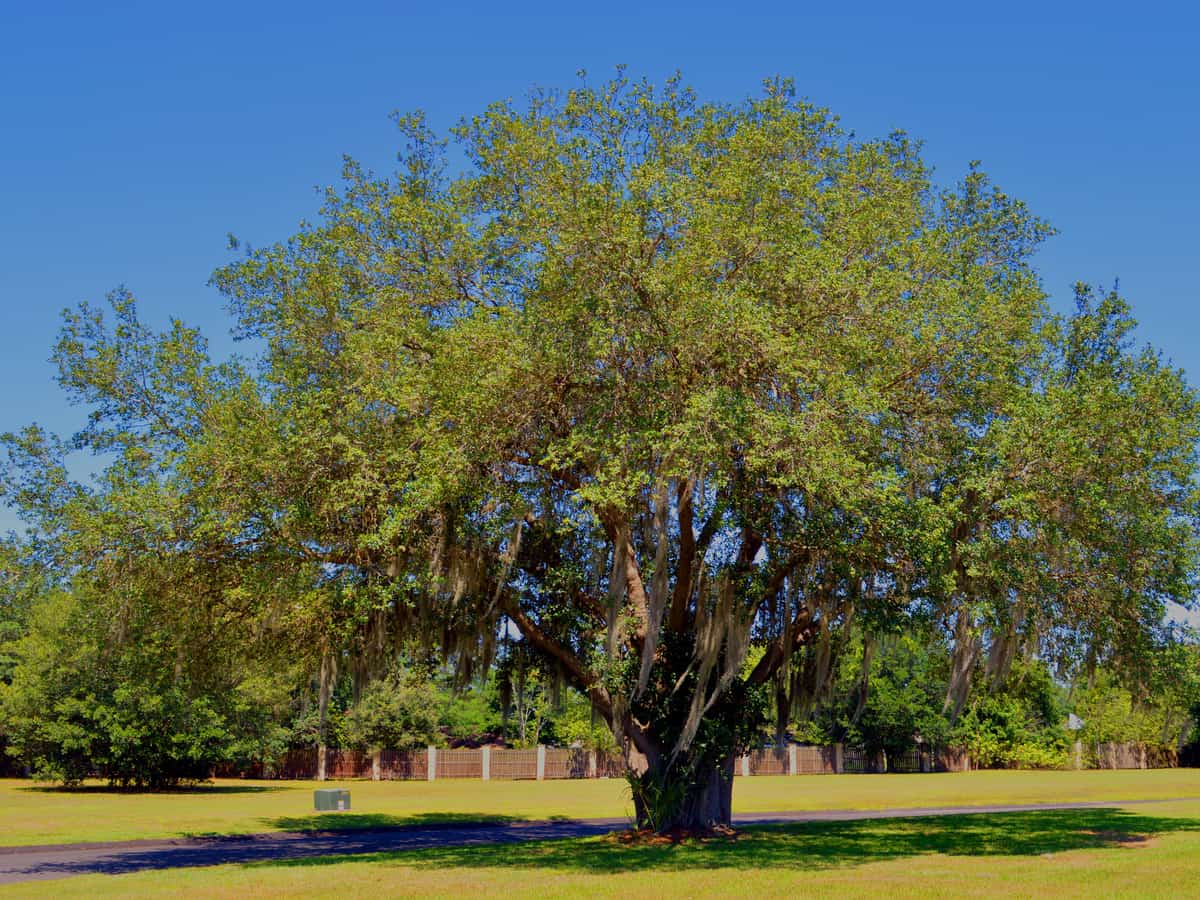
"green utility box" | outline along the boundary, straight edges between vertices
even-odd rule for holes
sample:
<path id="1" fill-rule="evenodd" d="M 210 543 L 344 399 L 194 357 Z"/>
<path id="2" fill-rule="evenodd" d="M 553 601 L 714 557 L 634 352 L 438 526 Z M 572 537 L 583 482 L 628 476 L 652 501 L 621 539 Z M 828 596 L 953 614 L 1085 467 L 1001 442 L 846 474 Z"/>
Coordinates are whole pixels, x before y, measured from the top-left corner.
<path id="1" fill-rule="evenodd" d="M 342 811 L 351 809 L 350 796 L 350 791 L 342 789 L 319 789 L 314 791 L 314 803 L 316 811 Z"/>

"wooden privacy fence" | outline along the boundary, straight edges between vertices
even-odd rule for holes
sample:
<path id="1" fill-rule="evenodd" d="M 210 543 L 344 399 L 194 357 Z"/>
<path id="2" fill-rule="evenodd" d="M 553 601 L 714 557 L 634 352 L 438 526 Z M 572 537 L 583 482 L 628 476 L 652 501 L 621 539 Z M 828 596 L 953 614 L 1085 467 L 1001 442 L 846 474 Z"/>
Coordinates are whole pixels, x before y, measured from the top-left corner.
<path id="1" fill-rule="evenodd" d="M 622 755 L 574 748 L 539 747 L 527 749 L 488 747 L 473 749 L 431 749 L 412 751 L 381 751 L 377 760 L 371 753 L 349 750 L 327 750 L 325 775 L 330 779 L 375 778 L 385 780 L 473 779 L 482 780 L 537 780 L 623 777 L 627 769 Z M 735 760 L 734 771 L 736 776 L 928 772 L 959 772 L 974 769 L 968 754 L 960 748 L 920 749 L 900 755 L 873 754 L 838 744 L 827 746 L 796 745 L 756 750 Z M 1073 766 L 1106 769 L 1165 768 L 1180 764 L 1176 752 L 1138 743 L 1076 744 Z M 276 765 L 268 767 L 258 764 L 245 768 L 223 767 L 213 774 L 225 777 L 316 779 L 319 770 L 317 749 L 305 749 L 288 752 Z"/>
<path id="2" fill-rule="evenodd" d="M 489 747 L 474 749 L 431 749 L 411 751 L 380 751 L 376 767 L 374 755 L 364 751 L 331 749 L 327 751 L 325 772 L 328 779 L 375 778 L 386 780 L 434 780 L 438 779 L 531 780 L 600 777 L 620 777 L 624 772 L 624 762 L 619 755 L 572 748 L 549 748 L 513 749 Z M 238 771 L 221 770 L 216 774 L 291 779 L 317 779 L 319 770 L 317 749 L 290 750 L 274 767 L 265 767 L 260 764 Z"/>
<path id="3" fill-rule="evenodd" d="M 451 749 L 431 748 L 414 751 L 382 751 L 376 756 L 364 751 L 328 749 L 326 753 L 325 775 L 327 779 L 375 778 L 385 780 L 477 779 L 482 780 L 537 780 L 623 777 L 627 768 L 621 754 L 570 748 L 539 747 L 527 749 L 487 747 L 475 749 Z M 852 756 L 839 745 L 824 747 L 791 745 L 785 748 L 757 750 L 736 759 L 734 771 L 738 776 L 775 775 L 835 774 L 843 771 L 843 756 Z M 219 775 L 298 779 L 315 779 L 319 771 L 317 749 L 291 750 L 273 767 L 258 765 L 238 771 L 220 770 Z"/>
<path id="4" fill-rule="evenodd" d="M 1081 759 L 1081 744 L 1077 743 L 1075 757 L 1078 765 L 1085 760 L 1092 767 L 1100 769 L 1138 769 L 1173 768 L 1179 766 L 1179 754 L 1175 749 L 1138 742 L 1128 742 L 1122 743 L 1109 742 L 1090 745 L 1091 754 Z"/>
<path id="5" fill-rule="evenodd" d="M 884 753 L 872 753 L 857 749 L 845 749 L 837 771 L 853 774 L 902 773 L 954 772 L 971 770 L 970 759 L 965 751 L 959 748 L 945 748 L 931 749 L 927 747 L 896 755 L 888 755 Z"/>
<path id="6" fill-rule="evenodd" d="M 835 774 L 841 771 L 842 748 L 840 744 L 826 747 L 790 745 L 783 748 L 759 749 L 739 758 L 735 765 L 735 774 L 744 776 L 769 775 Z"/>

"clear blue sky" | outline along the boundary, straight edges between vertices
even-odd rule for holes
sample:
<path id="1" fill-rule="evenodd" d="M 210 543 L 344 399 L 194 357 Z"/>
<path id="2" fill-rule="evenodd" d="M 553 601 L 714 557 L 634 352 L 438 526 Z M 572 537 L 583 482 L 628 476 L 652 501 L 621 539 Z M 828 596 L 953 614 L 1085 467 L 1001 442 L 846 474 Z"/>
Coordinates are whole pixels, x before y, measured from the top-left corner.
<path id="1" fill-rule="evenodd" d="M 764 76 L 794 77 L 800 93 L 834 110 L 857 134 L 875 136 L 899 127 L 922 139 L 942 181 L 954 181 L 975 157 L 998 182 L 1061 230 L 1038 257 L 1046 288 L 1062 304 L 1076 279 L 1109 283 L 1118 276 L 1142 323 L 1140 335 L 1200 379 L 1200 117 L 1200 17 L 1185 4 L 1068 5 L 1043 3 L 868 4 L 757 3 L 736 14 L 732 3 L 645 7 L 641 4 L 193 4 L 0 3 L 0 432 L 35 421 L 70 432 L 83 415 L 63 402 L 46 362 L 61 309 L 125 283 L 139 296 L 145 317 L 158 324 L 173 314 L 204 327 L 221 353 L 230 348 L 219 297 L 205 285 L 210 271 L 227 259 L 226 232 L 258 245 L 285 238 L 317 205 L 313 187 L 336 181 L 344 152 L 381 171 L 390 166 L 397 143 L 387 113 L 421 107 L 442 128 L 496 98 L 520 98 L 533 83 L 568 86 L 581 66 L 598 80 L 625 62 L 633 75 L 659 80 L 677 68 L 707 98 L 738 99 L 756 91 Z M 0 531 L 16 523 L 0 510 Z"/>

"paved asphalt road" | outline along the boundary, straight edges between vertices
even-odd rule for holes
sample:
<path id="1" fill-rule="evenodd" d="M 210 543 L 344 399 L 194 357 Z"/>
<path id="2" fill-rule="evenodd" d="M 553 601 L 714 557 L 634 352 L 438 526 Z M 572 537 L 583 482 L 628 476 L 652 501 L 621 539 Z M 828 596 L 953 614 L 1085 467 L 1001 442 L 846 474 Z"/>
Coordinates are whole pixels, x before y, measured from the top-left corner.
<path id="1" fill-rule="evenodd" d="M 629 825 L 625 818 L 470 825 L 459 824 L 407 826 L 384 829 L 313 832 L 278 832 L 214 838 L 189 838 L 0 848 L 0 883 L 59 878 L 92 873 L 117 874 L 144 870 L 356 854 L 432 847 L 506 843 L 600 835 Z M 1141 800 L 962 807 L 931 807 L 878 810 L 846 810 L 734 815 L 736 825 L 830 821 L 1111 807 L 1165 801 Z"/>

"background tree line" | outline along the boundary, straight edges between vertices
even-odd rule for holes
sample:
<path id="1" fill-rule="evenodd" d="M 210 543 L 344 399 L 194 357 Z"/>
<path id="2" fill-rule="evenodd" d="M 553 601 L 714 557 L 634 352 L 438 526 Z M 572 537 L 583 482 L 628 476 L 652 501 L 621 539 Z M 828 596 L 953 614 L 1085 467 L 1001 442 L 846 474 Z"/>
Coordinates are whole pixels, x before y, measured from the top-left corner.
<path id="1" fill-rule="evenodd" d="M 357 688 L 347 672 L 334 677 L 322 713 L 320 676 L 302 662 L 263 661 L 232 642 L 207 648 L 222 657 L 220 668 L 191 656 L 178 637 L 151 626 L 150 610 L 142 609 L 135 628 L 123 627 L 118 640 L 105 640 L 108 605 L 52 586 L 25 557 L 29 547 L 4 545 L 3 639 L 0 643 L 0 727 L 10 771 L 72 783 L 97 775 L 121 786 L 163 787 L 208 778 L 216 768 L 271 771 L 289 751 L 323 746 L 369 752 L 487 744 L 526 747 L 544 744 L 616 751 L 612 735 L 586 696 L 557 677 L 548 662 L 520 640 L 505 641 L 495 666 L 464 685 L 433 658 L 419 660 L 399 651 L 389 661 L 387 674 Z M 750 745 L 770 748 L 782 742 L 835 743 L 896 759 L 917 748 L 963 748 L 980 767 L 1059 768 L 1071 766 L 1074 740 L 1084 743 L 1085 764 L 1095 764 L 1093 746 L 1103 742 L 1134 742 L 1165 750 L 1200 749 L 1200 646 L 1183 636 L 1153 651 L 1148 662 L 1150 680 L 1134 687 L 1118 672 L 1100 667 L 1063 681 L 1042 658 L 1018 655 L 1002 679 L 993 678 L 981 662 L 971 674 L 971 687 L 958 715 L 951 716 L 946 700 L 953 658 L 951 634 L 928 625 L 879 636 L 846 633 L 827 664 L 827 676 L 781 719 L 770 714 Z M 1077 729 L 1069 728 L 1069 714 L 1078 717 Z"/>
<path id="2" fill-rule="evenodd" d="M 552 680 L 543 662 L 518 641 L 507 645 L 495 667 L 465 686 L 434 659 L 416 660 L 402 653 L 389 660 L 386 673 L 362 686 L 345 672 L 326 684 L 306 663 L 245 652 L 238 635 L 203 647 L 191 646 L 167 623 L 153 621 L 155 610 L 142 607 L 115 635 L 108 625 L 115 610 L 103 601 L 51 587 L 21 557 L 23 548 L 8 543 L 4 548 L 3 630 L 0 639 L 0 734 L 7 760 L 3 770 L 69 783 L 97 776 L 119 786 L 159 788 L 208 779 L 217 768 L 271 771 L 290 750 L 321 746 L 370 752 L 493 743 L 520 748 L 544 743 L 614 750 L 611 733 L 582 694 Z"/>

